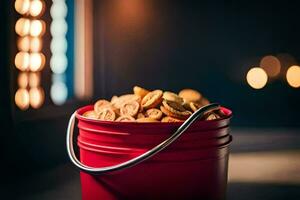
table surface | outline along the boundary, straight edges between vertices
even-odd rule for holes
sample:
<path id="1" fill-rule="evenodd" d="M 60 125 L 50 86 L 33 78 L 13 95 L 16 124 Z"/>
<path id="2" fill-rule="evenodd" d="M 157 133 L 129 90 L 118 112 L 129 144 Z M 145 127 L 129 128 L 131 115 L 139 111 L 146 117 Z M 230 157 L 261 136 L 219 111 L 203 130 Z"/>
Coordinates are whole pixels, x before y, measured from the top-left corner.
<path id="1" fill-rule="evenodd" d="M 262 130 L 250 129 L 233 129 L 232 133 L 234 140 L 232 145 L 229 166 L 229 182 L 227 195 L 227 199 L 234 199 L 244 200 L 261 199 L 265 200 L 272 199 L 300 199 L 300 130 L 272 130 L 266 129 Z M 17 199 L 27 200 L 74 199 L 72 200 L 81 199 L 80 183 L 78 171 L 72 167 L 69 162 L 55 168 L 23 178 L 6 185 L 6 187 L 3 191 L 10 195 L 17 187 Z"/>

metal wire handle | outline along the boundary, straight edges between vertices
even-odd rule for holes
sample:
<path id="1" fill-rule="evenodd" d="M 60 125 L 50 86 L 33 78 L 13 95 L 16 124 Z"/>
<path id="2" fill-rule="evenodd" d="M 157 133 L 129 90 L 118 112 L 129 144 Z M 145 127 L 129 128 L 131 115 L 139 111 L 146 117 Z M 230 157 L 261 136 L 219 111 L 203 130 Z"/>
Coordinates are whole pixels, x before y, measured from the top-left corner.
<path id="1" fill-rule="evenodd" d="M 76 167 L 85 172 L 92 174 L 101 174 L 123 169 L 131 167 L 151 157 L 157 153 L 164 149 L 172 143 L 182 135 L 197 119 L 201 117 L 206 113 L 220 108 L 220 105 L 216 103 L 213 103 L 206 106 L 202 107 L 192 114 L 169 138 L 164 141 L 153 148 L 142 154 L 134 158 L 119 164 L 111 166 L 97 168 L 88 166 L 81 163 L 77 158 L 74 152 L 73 145 L 73 134 L 75 119 L 76 112 L 73 113 L 69 121 L 67 130 L 66 143 L 68 155 L 71 161 Z"/>

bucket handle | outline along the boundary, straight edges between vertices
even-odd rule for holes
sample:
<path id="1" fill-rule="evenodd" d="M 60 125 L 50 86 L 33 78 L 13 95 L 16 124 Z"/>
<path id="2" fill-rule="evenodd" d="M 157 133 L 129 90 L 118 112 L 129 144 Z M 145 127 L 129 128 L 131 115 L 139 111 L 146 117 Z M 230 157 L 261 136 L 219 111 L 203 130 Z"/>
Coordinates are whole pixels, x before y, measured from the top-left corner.
<path id="1" fill-rule="evenodd" d="M 142 154 L 136 157 L 122 163 L 111 166 L 97 168 L 88 166 L 81 163 L 77 158 L 74 151 L 73 144 L 73 133 L 75 121 L 76 111 L 71 116 L 68 124 L 66 140 L 67 153 L 71 161 L 79 170 L 92 174 L 101 174 L 115 171 L 131 167 L 151 157 L 157 153 L 164 149 L 171 144 L 183 134 L 197 119 L 201 117 L 206 113 L 220 108 L 220 105 L 216 103 L 213 103 L 202 107 L 195 112 L 175 131 L 170 137 L 153 148 Z"/>

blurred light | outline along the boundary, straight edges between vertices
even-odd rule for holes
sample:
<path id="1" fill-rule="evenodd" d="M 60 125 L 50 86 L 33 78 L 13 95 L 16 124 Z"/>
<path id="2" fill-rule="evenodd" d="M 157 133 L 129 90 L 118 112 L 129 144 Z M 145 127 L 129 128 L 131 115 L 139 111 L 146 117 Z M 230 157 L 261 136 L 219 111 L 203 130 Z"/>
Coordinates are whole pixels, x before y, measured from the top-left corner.
<path id="1" fill-rule="evenodd" d="M 300 67 L 295 65 L 293 66 L 292 66 L 287 70 L 286 77 L 288 84 L 292 87 L 296 88 L 300 87 Z"/>
<path id="2" fill-rule="evenodd" d="M 251 87 L 255 89 L 259 89 L 263 88 L 266 84 L 268 79 L 266 72 L 261 68 L 257 67 L 253 67 L 255 68 L 250 69 L 247 74 L 246 78 L 248 83 Z"/>
<path id="3" fill-rule="evenodd" d="M 45 30 L 45 22 L 41 20 L 33 20 L 31 21 L 30 30 L 30 35 L 33 36 L 40 36 L 44 34 Z"/>
<path id="4" fill-rule="evenodd" d="M 40 85 L 41 77 L 40 73 L 38 72 L 31 72 L 29 75 L 29 86 L 32 87 L 38 87 Z"/>
<path id="5" fill-rule="evenodd" d="M 68 27 L 67 22 L 63 19 L 54 19 L 51 24 L 50 27 L 50 31 L 52 36 L 54 37 L 58 36 L 62 36 L 66 35 Z"/>
<path id="6" fill-rule="evenodd" d="M 30 45 L 30 38 L 27 36 L 23 37 L 21 37 L 19 38 L 17 44 L 19 52 L 20 51 L 29 51 Z"/>
<path id="7" fill-rule="evenodd" d="M 61 74 L 65 72 L 68 64 L 68 62 L 67 58 L 65 54 L 56 54 L 52 55 L 52 56 L 50 60 L 50 65 L 52 72 L 57 74 Z"/>
<path id="8" fill-rule="evenodd" d="M 22 88 L 18 89 L 15 95 L 15 102 L 18 107 L 22 110 L 24 110 L 28 109 L 29 105 L 29 94 L 27 90 Z"/>
<path id="9" fill-rule="evenodd" d="M 30 51 L 33 52 L 37 52 L 41 51 L 42 47 L 42 42 L 41 38 L 37 37 L 31 37 L 30 42 Z"/>
<path id="10" fill-rule="evenodd" d="M 280 72 L 281 68 L 281 64 L 279 59 L 274 56 L 269 55 L 264 57 L 263 57 L 260 62 L 260 67 L 263 68 L 269 77 L 273 77 L 277 76 Z"/>
<path id="11" fill-rule="evenodd" d="M 29 65 L 30 58 L 29 53 L 25 52 L 18 52 L 15 57 L 15 65 L 18 69 L 22 71 L 26 71 L 28 69 Z"/>
<path id="12" fill-rule="evenodd" d="M 25 36 L 29 34 L 31 26 L 31 23 L 29 19 L 25 18 L 21 18 L 16 22 L 15 29 L 16 33 L 21 36 Z"/>
<path id="13" fill-rule="evenodd" d="M 68 90 L 66 84 L 64 82 L 56 81 L 58 82 L 53 82 L 53 83 L 50 90 L 50 95 L 52 100 L 54 104 L 59 105 L 60 105 L 64 104 L 67 99 L 68 94 Z"/>
<path id="14" fill-rule="evenodd" d="M 21 72 L 20 74 L 19 72 L 18 79 L 18 86 L 21 88 L 27 88 L 29 82 L 28 77 L 28 76 L 27 72 Z"/>
<path id="15" fill-rule="evenodd" d="M 30 102 L 31 107 L 35 108 L 36 109 L 40 107 L 44 102 L 44 98 L 45 98 L 43 89 L 40 87 L 33 87 L 35 88 L 31 88 L 29 92 Z"/>
<path id="16" fill-rule="evenodd" d="M 52 19 L 56 19 L 65 18 L 67 15 L 67 6 L 64 1 L 53 1 L 53 3 L 50 10 L 50 14 L 52 18 Z"/>
<path id="17" fill-rule="evenodd" d="M 43 6 L 44 8 L 43 2 L 39 0 L 32 0 L 30 4 L 30 7 L 29 12 L 31 16 L 35 17 L 41 15 L 43 11 Z"/>
<path id="18" fill-rule="evenodd" d="M 31 53 L 30 56 L 30 64 L 29 66 L 31 71 L 35 72 L 40 70 L 44 67 L 45 63 L 45 56 L 41 53 Z"/>
<path id="19" fill-rule="evenodd" d="M 66 53 L 67 49 L 67 41 L 65 37 L 66 36 L 61 36 L 63 37 L 54 37 L 51 42 L 50 45 L 51 52 L 54 54 L 61 53 L 63 54 Z"/>
<path id="20" fill-rule="evenodd" d="M 23 15 L 27 13 L 29 11 L 30 5 L 30 0 L 16 0 L 15 3 L 15 8 L 18 13 Z"/>

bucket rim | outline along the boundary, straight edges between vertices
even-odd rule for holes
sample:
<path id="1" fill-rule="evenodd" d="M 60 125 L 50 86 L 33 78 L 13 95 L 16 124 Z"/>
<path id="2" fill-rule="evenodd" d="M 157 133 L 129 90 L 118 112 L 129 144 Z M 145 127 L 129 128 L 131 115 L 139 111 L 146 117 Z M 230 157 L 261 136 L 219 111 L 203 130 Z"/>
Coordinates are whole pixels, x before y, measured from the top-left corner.
<path id="1" fill-rule="evenodd" d="M 79 120 L 86 122 L 95 123 L 101 125 L 117 125 L 115 126 L 121 125 L 119 126 L 126 125 L 133 125 L 140 126 L 140 125 L 147 126 L 152 126 L 150 127 L 157 126 L 163 126 L 168 127 L 172 126 L 176 127 L 182 124 L 184 122 L 170 122 L 166 123 L 158 122 L 149 122 L 145 123 L 133 122 L 122 122 L 110 121 L 95 119 L 88 118 L 83 116 L 83 112 L 89 111 L 93 109 L 93 105 L 89 105 L 78 108 L 76 111 L 76 118 Z M 218 119 L 211 120 L 207 121 L 202 121 L 198 120 L 195 124 L 201 123 L 205 124 L 214 123 L 220 121 L 231 119 L 233 114 L 231 110 L 225 107 L 221 106 L 221 110 L 225 112 L 226 114 L 226 116 L 222 118 Z"/>

